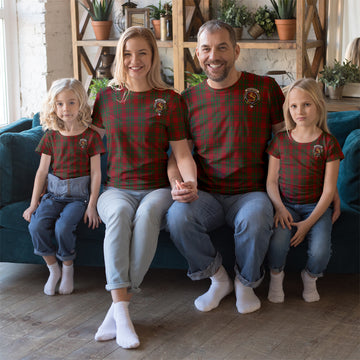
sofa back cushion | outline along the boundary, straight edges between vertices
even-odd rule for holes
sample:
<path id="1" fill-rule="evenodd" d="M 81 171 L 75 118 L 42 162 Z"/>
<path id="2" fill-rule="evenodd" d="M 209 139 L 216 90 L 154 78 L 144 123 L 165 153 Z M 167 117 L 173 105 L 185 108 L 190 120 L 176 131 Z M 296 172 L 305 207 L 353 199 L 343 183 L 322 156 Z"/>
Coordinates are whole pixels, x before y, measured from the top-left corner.
<path id="1" fill-rule="evenodd" d="M 10 203 L 20 201 L 31 198 L 35 175 L 39 164 L 40 158 L 39 154 L 34 151 L 40 140 L 43 134 L 42 126 L 37 127 L 17 133 L 5 133 L 0 136 L 0 207 Z"/>

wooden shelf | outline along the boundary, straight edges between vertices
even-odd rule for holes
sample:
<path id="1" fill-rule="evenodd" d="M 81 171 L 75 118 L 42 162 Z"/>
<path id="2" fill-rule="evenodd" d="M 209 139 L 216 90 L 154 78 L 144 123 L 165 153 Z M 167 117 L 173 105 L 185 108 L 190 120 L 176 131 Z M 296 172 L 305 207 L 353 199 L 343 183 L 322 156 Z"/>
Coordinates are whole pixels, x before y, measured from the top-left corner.
<path id="1" fill-rule="evenodd" d="M 241 49 L 255 49 L 294 50 L 296 54 L 296 79 L 306 76 L 315 78 L 322 69 L 324 64 L 326 46 L 327 18 L 327 0 L 297 0 L 296 17 L 297 21 L 296 40 L 291 41 L 269 40 L 243 40 L 237 41 Z M 196 58 L 190 53 L 190 49 L 196 49 L 196 33 L 201 24 L 210 18 L 210 0 L 175 0 L 173 4 L 173 41 L 157 41 L 158 48 L 173 48 L 174 88 L 181 92 L 185 87 L 185 70 L 194 72 L 201 71 Z M 71 0 L 71 16 L 74 77 L 83 81 L 87 89 L 100 63 L 100 57 L 105 48 L 116 47 L 118 39 L 114 39 L 103 41 L 98 41 L 94 39 L 83 40 L 85 30 L 89 23 L 89 18 L 85 12 L 83 19 L 79 20 L 79 10 L 77 0 Z M 95 60 L 95 66 L 92 65 L 85 51 L 86 47 L 98 47 Z M 83 65 L 88 75 L 87 79 L 81 80 L 81 69 Z M 313 26 L 316 39 L 308 39 L 311 25 Z M 308 53 L 308 49 L 315 49 L 314 57 L 311 62 Z"/>
<path id="2" fill-rule="evenodd" d="M 359 110 L 360 112 L 360 98 L 343 97 L 341 100 L 335 100 L 329 99 L 327 96 L 326 100 L 327 110 L 330 112 L 346 111 Z"/>

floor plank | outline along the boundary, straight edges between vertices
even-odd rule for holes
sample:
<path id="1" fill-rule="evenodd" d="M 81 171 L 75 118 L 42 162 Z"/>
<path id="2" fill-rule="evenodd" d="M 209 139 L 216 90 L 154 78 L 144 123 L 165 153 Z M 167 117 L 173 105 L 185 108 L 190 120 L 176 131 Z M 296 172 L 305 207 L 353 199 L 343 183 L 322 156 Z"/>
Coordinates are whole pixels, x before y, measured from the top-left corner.
<path id="1" fill-rule="evenodd" d="M 208 280 L 193 282 L 187 278 L 185 271 L 175 270 L 151 269 L 144 280 L 141 293 L 134 296 L 129 310 L 141 342 L 139 349 L 125 350 L 118 347 L 115 341 L 101 342 L 94 341 L 94 333 L 102 321 L 111 302 L 110 295 L 105 290 L 104 268 L 79 267 L 75 269 L 75 292 L 71 295 L 56 295 L 52 297 L 43 294 L 43 287 L 48 275 L 46 266 L 38 265 L 0 263 L 0 359 L 13 360 L 55 360 L 59 359 L 74 360 L 90 359 L 123 360 L 277 360 L 356 360 L 360 358 L 360 323 L 359 274 L 329 274 L 318 280 L 318 287 L 321 298 L 319 302 L 308 304 L 301 299 L 302 286 L 300 274 L 288 273 L 284 280 L 285 300 L 284 304 L 272 304 L 267 300 L 268 276 L 256 291 L 262 302 L 261 310 L 244 316 L 238 313 L 235 306 L 235 295 L 231 294 L 223 300 L 218 308 L 208 313 L 202 313 L 196 310 L 193 304 L 194 299 L 208 289 Z"/>

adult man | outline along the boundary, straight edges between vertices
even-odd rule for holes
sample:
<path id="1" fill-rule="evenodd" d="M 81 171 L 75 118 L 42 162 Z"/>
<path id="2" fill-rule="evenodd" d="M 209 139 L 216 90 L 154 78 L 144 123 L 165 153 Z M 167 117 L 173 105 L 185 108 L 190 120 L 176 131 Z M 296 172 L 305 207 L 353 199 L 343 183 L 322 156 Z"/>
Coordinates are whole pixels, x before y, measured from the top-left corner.
<path id="1" fill-rule="evenodd" d="M 235 281 L 236 305 L 239 313 L 250 313 L 260 308 L 260 301 L 252 289 L 260 284 L 264 274 L 261 268 L 272 232 L 273 216 L 272 205 L 265 191 L 266 169 L 265 149 L 272 132 L 276 134 L 283 126 L 282 106 L 284 99 L 281 89 L 272 78 L 236 71 L 235 64 L 241 50 L 236 43 L 234 31 L 229 25 L 217 20 L 210 20 L 199 29 L 196 52 L 201 66 L 209 79 L 199 85 L 184 91 L 183 96 L 188 108 L 188 122 L 190 135 L 198 170 L 198 195 L 187 183 L 182 183 L 173 158 L 169 162 L 168 174 L 172 187 L 173 200 L 177 200 L 170 208 L 168 214 L 168 225 L 173 241 L 189 263 L 188 276 L 195 281 L 210 277 L 211 285 L 208 291 L 195 300 L 195 307 L 201 311 L 209 311 L 218 306 L 220 301 L 233 290 L 233 283 L 222 265 L 221 254 L 214 248 L 208 233 L 226 223 L 234 228 L 235 252 Z"/>

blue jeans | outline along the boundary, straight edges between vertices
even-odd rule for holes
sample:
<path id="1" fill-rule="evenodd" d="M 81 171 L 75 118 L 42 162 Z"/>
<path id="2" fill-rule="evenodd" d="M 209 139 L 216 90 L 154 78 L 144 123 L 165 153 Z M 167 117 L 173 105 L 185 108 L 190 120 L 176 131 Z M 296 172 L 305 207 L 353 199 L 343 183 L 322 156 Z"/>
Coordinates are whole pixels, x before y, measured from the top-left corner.
<path id="1" fill-rule="evenodd" d="M 322 216 L 312 227 L 306 236 L 308 243 L 308 260 L 305 268 L 308 273 L 315 277 L 321 277 L 328 264 L 331 254 L 332 209 L 328 208 Z M 290 240 L 298 228 L 294 227 L 291 230 L 287 228 L 283 229 L 280 225 L 275 229 L 270 242 L 268 256 L 268 261 L 270 269 L 281 272 L 284 269 L 288 252 L 290 248 Z M 293 217 L 294 222 L 299 222 L 309 217 L 317 203 L 311 204 L 297 205 L 284 202 L 284 204 Z"/>
<path id="2" fill-rule="evenodd" d="M 88 204 L 85 200 L 65 198 L 59 198 L 50 193 L 46 193 L 43 197 L 36 211 L 32 214 L 30 223 L 28 228 L 31 235 L 34 248 L 34 254 L 42 256 L 55 256 L 62 261 L 66 261 L 73 260 L 76 256 L 76 237 L 75 232 L 78 224 L 83 217 Z M 58 246 L 57 250 L 52 238 L 54 234 Z"/>
<path id="3" fill-rule="evenodd" d="M 129 288 L 130 291 L 135 292 L 139 291 L 139 286 L 149 268 L 155 254 L 159 233 L 161 228 L 164 224 L 165 213 L 173 202 L 169 188 L 164 188 L 153 190 L 132 190 L 120 189 L 109 187 L 99 197 L 97 206 L 99 215 L 106 226 L 104 244 L 104 256 L 106 277 L 107 281 L 106 288 L 109 291 L 121 288 Z"/>
<path id="4" fill-rule="evenodd" d="M 183 203 L 175 202 L 168 211 L 167 222 L 171 237 L 178 249 L 187 260 L 189 265 L 188 276 L 193 280 L 199 280 L 213 276 L 222 263 L 222 258 L 219 252 L 215 249 L 208 233 L 226 223 L 234 229 L 235 251 L 236 262 L 235 271 L 240 281 L 245 285 L 255 287 L 259 285 L 264 275 L 262 264 L 267 251 L 270 238 L 272 233 L 273 215 L 273 209 L 270 200 L 265 192 L 252 192 L 244 194 L 234 195 L 211 194 L 203 191 L 199 191 L 199 199 L 191 203 Z"/>

